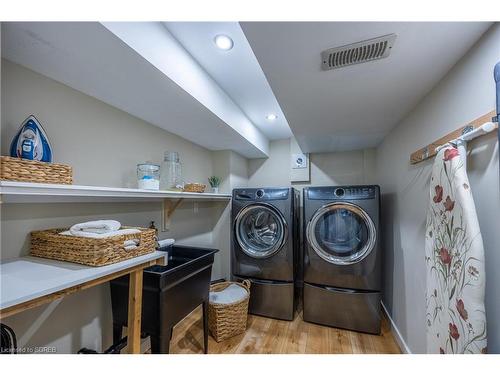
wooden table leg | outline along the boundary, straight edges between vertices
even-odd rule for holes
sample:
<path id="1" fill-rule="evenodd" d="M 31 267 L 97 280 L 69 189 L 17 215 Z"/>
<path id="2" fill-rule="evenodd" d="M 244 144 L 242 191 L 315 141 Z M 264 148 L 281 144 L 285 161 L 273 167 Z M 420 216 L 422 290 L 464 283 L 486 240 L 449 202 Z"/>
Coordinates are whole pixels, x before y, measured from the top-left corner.
<path id="1" fill-rule="evenodd" d="M 128 327 L 127 331 L 128 339 L 128 352 L 131 354 L 140 354 L 141 340 L 140 342 L 141 330 L 141 321 L 142 299 L 143 277 L 143 269 L 132 272 L 130 275 L 129 290 L 128 313 Z"/>

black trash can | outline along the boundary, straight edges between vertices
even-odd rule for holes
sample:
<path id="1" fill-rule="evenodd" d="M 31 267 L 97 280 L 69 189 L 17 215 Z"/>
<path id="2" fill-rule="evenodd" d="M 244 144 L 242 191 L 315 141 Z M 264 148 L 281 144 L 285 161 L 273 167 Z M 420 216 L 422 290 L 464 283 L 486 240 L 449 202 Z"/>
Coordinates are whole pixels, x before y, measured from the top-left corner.
<path id="1" fill-rule="evenodd" d="M 151 336 L 151 353 L 169 353 L 169 346 L 173 327 L 197 307 L 203 304 L 204 352 L 207 353 L 208 347 L 208 305 L 212 266 L 217 249 L 213 249 L 183 246 L 171 246 L 168 251 L 168 262 L 166 266 L 156 265 L 145 269 L 143 276 L 143 290 L 141 331 L 143 336 Z M 128 299 L 129 275 L 111 281 L 112 312 L 113 316 L 113 343 L 116 344 L 121 340 L 122 328 L 128 324 Z"/>

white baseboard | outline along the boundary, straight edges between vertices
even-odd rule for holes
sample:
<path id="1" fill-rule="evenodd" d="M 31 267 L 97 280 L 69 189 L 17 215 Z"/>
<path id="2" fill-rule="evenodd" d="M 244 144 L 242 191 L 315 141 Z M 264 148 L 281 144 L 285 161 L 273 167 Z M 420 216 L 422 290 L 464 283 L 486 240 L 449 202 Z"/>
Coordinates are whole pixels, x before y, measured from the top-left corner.
<path id="1" fill-rule="evenodd" d="M 386 307 L 382 301 L 381 303 L 382 307 L 391 324 L 391 329 L 394 334 L 395 339 L 403 354 L 412 354 L 412 353 L 402 336 L 397 326 L 393 320 Z"/>

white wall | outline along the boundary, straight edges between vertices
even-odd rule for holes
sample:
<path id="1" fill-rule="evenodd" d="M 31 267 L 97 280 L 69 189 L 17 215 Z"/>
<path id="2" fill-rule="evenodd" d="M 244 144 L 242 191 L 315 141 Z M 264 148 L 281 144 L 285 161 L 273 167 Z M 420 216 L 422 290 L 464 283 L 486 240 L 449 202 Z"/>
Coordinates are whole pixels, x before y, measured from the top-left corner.
<path id="1" fill-rule="evenodd" d="M 375 184 L 375 150 L 371 149 L 333 153 L 316 153 L 310 154 L 310 182 L 290 183 L 291 147 L 290 139 L 270 142 L 269 159 L 253 159 L 248 161 L 248 186 L 254 187 L 293 186 L 299 189 L 306 186 L 318 186 L 364 184 Z"/>
<path id="2" fill-rule="evenodd" d="M 165 150 L 178 151 L 183 165 L 183 175 L 187 181 L 205 182 L 214 171 L 212 152 L 59 83 L 8 61 L 2 59 L 1 90 L 2 94 L 1 131 L 1 155 L 8 155 L 10 142 L 21 122 L 32 113 L 39 119 L 47 132 L 54 150 L 54 161 L 74 166 L 74 184 L 125 187 L 136 187 L 136 164 L 147 160 L 160 163 Z M 84 346 L 98 350 L 111 344 L 111 314 L 109 290 L 108 285 L 90 289 L 55 302 L 17 315 L 4 320 L 17 332 L 20 346 L 55 346 L 59 353 L 75 352 Z M 33 230 L 67 226 L 75 223 L 98 218 L 114 218 L 127 225 L 148 226 L 150 221 L 155 221 L 159 227 L 161 223 L 161 204 L 148 202 L 144 203 L 74 204 L 1 204 L 1 260 L 29 254 L 29 232 Z M 215 229 L 227 204 L 198 203 L 198 213 L 194 212 L 194 202 L 185 202 L 175 211 L 169 232 L 160 232 L 160 238 L 174 237 L 179 243 L 203 246 L 216 246 L 222 240 Z M 227 251 L 217 255 L 213 270 L 213 277 L 218 278 L 226 275 L 229 261 L 223 257 L 228 256 Z"/>
<path id="3" fill-rule="evenodd" d="M 425 287 L 424 234 L 432 159 L 413 166 L 408 163 L 410 153 L 495 108 L 495 96 L 493 74 L 493 67 L 500 59 L 500 25 L 496 23 L 424 99 L 386 138 L 377 150 L 377 176 L 382 189 L 383 227 L 385 234 L 385 287 L 384 302 L 412 352 L 421 353 L 426 352 L 425 327 Z M 488 348 L 490 352 L 500 353 L 500 301 L 497 296 L 500 285 L 500 274 L 497 269 L 500 262 L 499 244 L 500 240 L 499 215 L 500 211 L 498 143 L 496 135 L 492 134 L 471 142 L 470 147 L 472 151 L 468 158 L 469 175 L 485 246 L 487 279 L 486 304 L 489 337 Z"/>
<path id="4" fill-rule="evenodd" d="M 187 181 L 196 181 L 205 182 L 212 172 L 211 152 L 184 139 L 145 122 L 126 113 L 50 79 L 6 60 L 2 60 L 2 135 L 1 146 L 3 155 L 8 153 L 10 142 L 23 120 L 34 113 L 48 134 L 54 149 L 54 161 L 72 165 L 74 172 L 74 183 L 105 186 L 136 187 L 136 165 L 147 160 L 161 164 L 165 150 L 178 151 L 183 165 L 183 175 Z"/>
<path id="5" fill-rule="evenodd" d="M 225 150 L 223 151 L 215 151 L 213 154 L 214 174 L 222 178 L 222 182 L 220 188 L 220 192 L 225 193 L 231 193 L 234 188 L 239 188 L 247 186 L 248 180 L 248 160 L 232 151 Z M 218 205 L 219 213 L 215 216 L 218 218 L 213 231 L 213 240 L 214 244 L 219 250 L 220 263 L 213 266 L 218 268 L 220 278 L 230 279 L 230 252 L 231 246 L 230 239 L 231 223 L 230 221 L 231 209 L 230 205 Z"/>

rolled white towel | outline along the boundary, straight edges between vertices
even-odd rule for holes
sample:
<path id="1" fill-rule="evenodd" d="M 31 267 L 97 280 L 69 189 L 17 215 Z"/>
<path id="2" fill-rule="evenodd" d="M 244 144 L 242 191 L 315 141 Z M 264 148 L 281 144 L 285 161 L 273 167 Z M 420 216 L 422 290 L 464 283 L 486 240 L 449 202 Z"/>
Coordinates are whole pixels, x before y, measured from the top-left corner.
<path id="1" fill-rule="evenodd" d="M 99 220 L 95 221 L 80 223 L 74 225 L 70 228 L 70 232 L 76 235 L 76 233 L 83 232 L 101 234 L 117 231 L 121 228 L 121 223 L 115 220 Z"/>
<path id="2" fill-rule="evenodd" d="M 133 250 L 137 248 L 140 242 L 140 240 L 138 239 L 130 239 L 132 240 L 128 240 L 124 241 L 124 249 L 127 251 Z"/>
<path id="3" fill-rule="evenodd" d="M 140 242 L 140 240 L 138 239 L 130 239 L 132 240 L 128 240 L 124 241 L 124 245 L 125 247 L 130 246 L 137 246 Z"/>
<path id="4" fill-rule="evenodd" d="M 105 233 L 98 233 L 79 231 L 74 232 L 70 230 L 58 234 L 71 236 L 88 238 L 101 239 L 108 238 L 114 236 L 132 234 L 140 233 L 141 231 L 139 229 L 131 228 L 126 228 L 128 229 L 123 229 Z"/>

